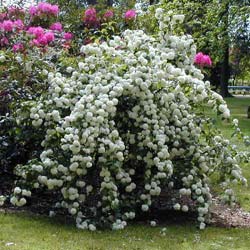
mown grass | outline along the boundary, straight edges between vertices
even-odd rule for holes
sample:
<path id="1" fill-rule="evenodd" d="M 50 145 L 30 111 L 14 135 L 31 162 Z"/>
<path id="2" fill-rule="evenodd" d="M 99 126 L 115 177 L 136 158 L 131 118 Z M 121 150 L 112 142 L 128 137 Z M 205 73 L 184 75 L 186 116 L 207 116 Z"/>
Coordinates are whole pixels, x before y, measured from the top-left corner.
<path id="1" fill-rule="evenodd" d="M 238 98 L 227 98 L 226 101 L 230 109 L 232 117 L 235 118 L 237 118 L 239 121 L 239 125 L 242 131 L 245 134 L 250 136 L 250 119 L 247 118 L 247 109 L 249 105 L 250 107 L 250 98 L 242 97 Z M 220 128 L 225 136 L 230 137 L 232 133 L 232 130 L 230 125 L 231 124 L 222 122 L 223 123 L 218 123 L 219 128 Z"/>
<path id="2" fill-rule="evenodd" d="M 80 231 L 75 229 L 73 225 L 67 225 L 61 224 L 43 217 L 31 216 L 23 214 L 0 214 L 1 225 L 0 234 L 0 249 L 3 250 L 11 249 L 16 250 L 164 250 L 213 250 L 217 249 L 226 250 L 236 249 L 245 250 L 249 250 L 250 242 L 250 229 L 226 229 L 210 227 L 203 231 L 198 230 L 194 225 L 187 224 L 166 226 L 165 234 L 161 232 L 163 227 L 157 227 L 153 228 L 143 225 L 136 225 L 130 226 L 121 231 L 100 231 L 96 232 Z M 10 243 L 14 243 L 12 246 Z"/>
<path id="3" fill-rule="evenodd" d="M 249 105 L 250 107 L 250 98 L 242 97 L 240 98 L 227 98 L 226 100 L 231 112 L 233 118 L 237 118 L 239 121 L 239 126 L 244 134 L 250 136 L 250 119 L 247 118 L 247 110 Z M 250 164 L 248 163 L 249 164 L 244 164 L 242 167 L 244 176 L 246 177 L 249 183 L 249 187 L 240 186 L 236 187 L 238 200 L 241 205 L 245 210 L 250 211 Z M 220 128 L 225 136 L 229 138 L 231 137 L 232 131 L 230 124 L 221 123 Z M 244 147 L 236 138 L 230 140 L 234 143 L 238 145 L 240 149 L 245 150 L 250 150 L 250 147 Z M 249 248 L 250 250 L 250 245 Z"/>
<path id="4" fill-rule="evenodd" d="M 186 223 L 175 225 L 164 225 L 154 228 L 144 225 L 132 225 L 121 231 L 101 231 L 95 232 L 81 231 L 77 230 L 74 226 L 57 222 L 56 219 L 49 219 L 41 216 L 29 215 L 25 213 L 12 214 L 8 213 L 0 213 L 0 250 L 5 250 L 9 249 L 18 250 L 113 250 L 175 250 L 229 250 L 233 249 L 242 250 L 250 250 L 250 229 L 230 229 L 210 227 L 203 231 L 198 230 L 194 224 L 190 223 Z M 240 119 L 240 127 L 246 134 L 250 135 L 250 119 L 246 119 L 246 108 L 250 103 L 250 98 L 239 99 L 231 98 L 226 100 L 231 108 L 233 117 Z M 245 209 L 250 211 L 250 189 L 245 187 L 239 187 L 237 190 L 241 204 Z M 225 136 L 230 137 L 231 131 L 229 124 L 217 122 L 217 124 L 221 129 Z M 249 164 L 242 167 L 249 182 L 250 180 L 250 167 Z M 162 231 L 166 226 L 166 232 Z"/>

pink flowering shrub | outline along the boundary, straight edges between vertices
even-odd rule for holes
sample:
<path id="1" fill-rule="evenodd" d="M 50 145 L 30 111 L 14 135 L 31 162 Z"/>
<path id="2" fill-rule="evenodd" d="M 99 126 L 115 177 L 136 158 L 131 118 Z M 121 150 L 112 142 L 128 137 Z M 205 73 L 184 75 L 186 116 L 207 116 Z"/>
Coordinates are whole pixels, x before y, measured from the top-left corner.
<path id="1" fill-rule="evenodd" d="M 209 55 L 206 55 L 201 52 L 200 52 L 198 53 L 197 53 L 194 59 L 194 63 L 201 67 L 211 67 L 212 65 L 212 61 Z"/>
<path id="2" fill-rule="evenodd" d="M 59 7 L 56 5 L 52 5 L 48 3 L 42 2 L 35 6 L 31 6 L 29 9 L 29 13 L 32 17 L 35 16 L 50 15 L 57 16 L 59 12 Z"/>
<path id="3" fill-rule="evenodd" d="M 57 48 L 70 48 L 70 41 L 74 36 L 70 33 L 64 32 L 62 24 L 60 22 L 56 22 L 57 17 L 59 13 L 59 6 L 50 4 L 42 2 L 36 6 L 32 6 L 27 10 L 21 9 L 14 7 L 8 8 L 6 12 L 0 13 L 0 49 L 12 49 L 13 52 L 23 52 L 33 46 L 40 47 L 51 46 L 55 46 L 55 44 Z"/>
<path id="4" fill-rule="evenodd" d="M 129 10 L 124 13 L 117 9 L 110 9 L 99 11 L 94 7 L 90 7 L 84 11 L 82 19 L 82 26 L 84 30 L 84 33 L 78 32 L 78 34 L 83 40 L 83 44 L 88 44 L 97 41 L 99 42 L 109 40 L 112 36 L 121 34 L 122 31 L 129 28 L 133 30 L 134 23 L 135 17 L 136 19 L 136 14 L 135 10 Z"/>

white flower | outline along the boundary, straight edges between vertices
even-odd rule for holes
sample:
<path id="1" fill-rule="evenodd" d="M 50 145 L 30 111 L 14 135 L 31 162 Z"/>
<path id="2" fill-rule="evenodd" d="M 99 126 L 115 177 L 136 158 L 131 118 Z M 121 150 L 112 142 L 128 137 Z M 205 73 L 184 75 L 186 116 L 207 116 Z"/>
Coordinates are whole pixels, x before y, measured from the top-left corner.
<path id="1" fill-rule="evenodd" d="M 0 55 L 0 62 L 4 62 L 6 59 L 4 55 Z"/>
<path id="2" fill-rule="evenodd" d="M 95 231 L 96 229 L 96 228 L 93 224 L 89 224 L 88 228 L 89 228 L 90 231 Z"/>
<path id="3" fill-rule="evenodd" d="M 148 205 L 144 204 L 144 206 L 143 204 L 141 208 L 142 210 L 142 211 L 146 212 L 146 211 L 150 210 L 149 209 Z"/>
<path id="4" fill-rule="evenodd" d="M 21 198 L 19 201 L 18 203 L 17 201 L 17 204 L 18 206 L 22 206 L 26 204 L 26 202 L 27 202 L 25 198 Z"/>
<path id="5" fill-rule="evenodd" d="M 189 209 L 188 206 L 184 205 L 183 204 L 182 208 L 181 208 L 183 212 L 188 212 Z"/>
<path id="6" fill-rule="evenodd" d="M 181 209 L 181 205 L 178 203 L 177 202 L 174 206 L 174 209 L 178 211 L 179 210 Z"/>
<path id="7" fill-rule="evenodd" d="M 173 15 L 173 21 L 179 21 L 181 24 L 184 20 L 185 16 L 183 15 Z"/>
<path id="8" fill-rule="evenodd" d="M 154 221 L 150 221 L 150 225 L 153 227 L 157 226 L 156 225 L 156 222 Z"/>
<path id="9" fill-rule="evenodd" d="M 205 229 L 206 225 L 204 222 L 201 222 L 199 227 L 201 230 Z"/>
<path id="10" fill-rule="evenodd" d="M 3 206 L 6 199 L 6 197 L 2 195 L 0 197 L 0 206 Z"/>
<path id="11" fill-rule="evenodd" d="M 14 192 L 14 194 L 20 194 L 22 191 L 20 187 L 15 187 Z"/>

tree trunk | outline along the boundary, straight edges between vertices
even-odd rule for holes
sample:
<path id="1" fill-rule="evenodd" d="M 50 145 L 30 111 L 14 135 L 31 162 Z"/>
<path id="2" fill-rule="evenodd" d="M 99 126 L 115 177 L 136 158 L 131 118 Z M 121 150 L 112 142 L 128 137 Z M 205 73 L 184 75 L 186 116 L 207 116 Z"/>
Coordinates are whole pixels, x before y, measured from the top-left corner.
<path id="1" fill-rule="evenodd" d="M 223 57 L 223 60 L 221 68 L 221 74 L 220 81 L 221 93 L 222 97 L 226 97 L 230 96 L 229 92 L 228 91 L 228 84 L 230 77 L 229 59 L 229 48 L 230 47 L 226 46 Z"/>
<path id="2" fill-rule="evenodd" d="M 229 25 L 229 9 L 230 5 L 229 4 L 229 0 L 226 1 L 222 3 L 224 5 L 223 12 L 222 20 L 223 26 L 222 26 L 224 30 L 223 31 L 224 35 L 222 41 L 222 47 L 221 47 L 223 54 L 222 59 L 221 72 L 220 81 L 221 93 L 222 97 L 226 97 L 230 96 L 229 92 L 228 91 L 228 84 L 230 76 L 229 59 L 229 50 L 230 44 L 228 27 Z"/>

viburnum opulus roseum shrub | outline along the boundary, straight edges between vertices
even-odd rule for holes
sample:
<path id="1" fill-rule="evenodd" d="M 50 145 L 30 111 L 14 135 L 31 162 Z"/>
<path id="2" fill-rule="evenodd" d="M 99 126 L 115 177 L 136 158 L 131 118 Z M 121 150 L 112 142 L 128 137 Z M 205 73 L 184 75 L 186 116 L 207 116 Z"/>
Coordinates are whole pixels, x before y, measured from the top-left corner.
<path id="1" fill-rule="evenodd" d="M 196 48 L 190 35 L 173 35 L 169 27 L 183 20 L 183 15 L 168 16 L 161 7 L 155 11 L 159 21 L 160 33 L 156 36 L 149 36 L 140 30 L 134 31 L 126 30 L 121 37 L 117 36 L 109 41 L 98 44 L 94 43 L 83 46 L 81 50 L 82 55 L 76 68 L 68 67 L 67 71 L 70 76 L 59 73 L 48 73 L 49 88 L 47 95 L 42 96 L 37 102 L 27 102 L 25 110 L 20 109 L 17 119 L 18 123 L 30 123 L 34 128 L 46 130 L 46 134 L 42 143 L 43 150 L 39 157 L 34 157 L 28 164 L 16 167 L 16 174 L 20 177 L 11 199 L 12 204 L 19 206 L 25 205 L 34 190 L 46 190 L 46 195 L 53 194 L 55 210 L 65 210 L 74 217 L 78 228 L 94 230 L 98 227 L 110 226 L 114 229 L 123 229 L 128 221 L 135 218 L 139 209 L 144 213 L 150 212 L 151 206 L 164 188 L 177 190 L 182 198 L 189 197 L 194 201 L 197 209 L 200 228 L 204 228 L 211 203 L 210 176 L 215 173 L 219 178 L 224 189 L 224 199 L 234 203 L 234 195 L 231 188 L 232 183 L 246 182 L 238 162 L 245 156 L 238 153 L 236 148 L 215 129 L 211 120 L 205 116 L 203 109 L 209 107 L 226 119 L 230 119 L 230 112 L 221 96 L 211 90 L 208 82 L 203 82 L 203 75 L 193 64 Z M 188 211 L 188 204 L 176 204 L 172 208 L 177 210 Z M 238 121 L 233 121 L 236 129 Z"/>

